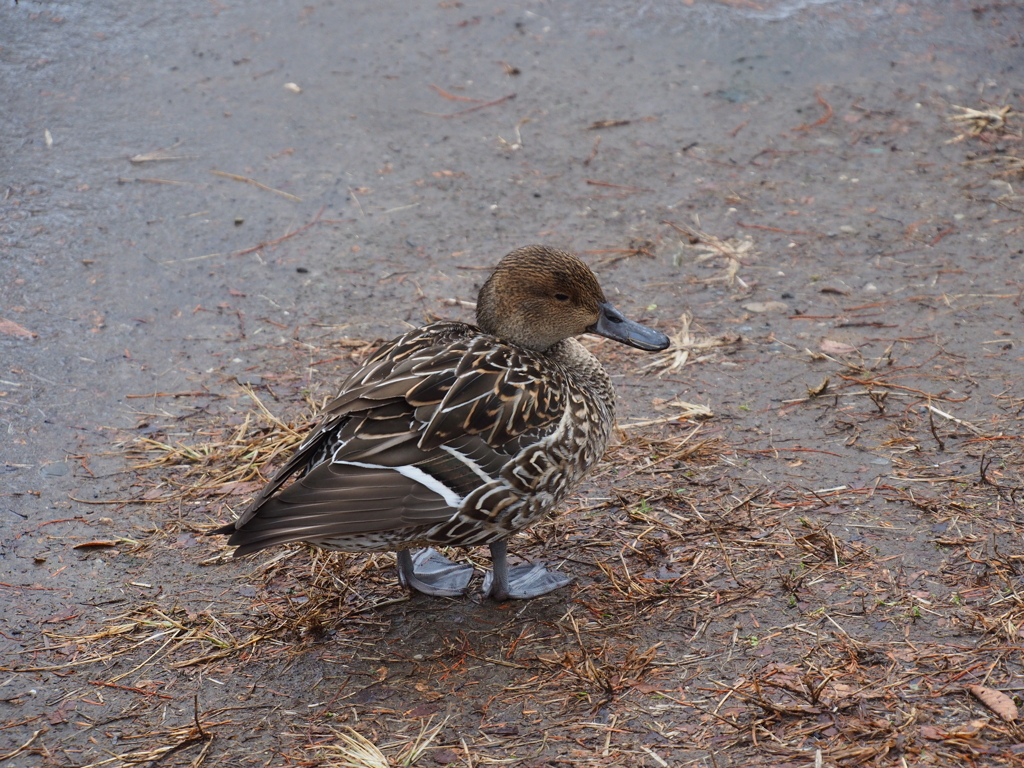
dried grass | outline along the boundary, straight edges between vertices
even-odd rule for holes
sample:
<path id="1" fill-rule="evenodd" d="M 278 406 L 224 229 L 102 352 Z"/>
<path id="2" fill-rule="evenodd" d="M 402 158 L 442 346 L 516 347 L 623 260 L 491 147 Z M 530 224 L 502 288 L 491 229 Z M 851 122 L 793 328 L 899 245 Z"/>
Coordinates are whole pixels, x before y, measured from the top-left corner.
<path id="1" fill-rule="evenodd" d="M 669 373 L 676 374 L 687 364 L 697 364 L 713 361 L 717 356 L 710 350 L 737 345 L 742 341 L 738 334 L 726 334 L 718 336 L 702 335 L 698 337 L 691 333 L 692 314 L 686 313 L 680 317 L 680 329 L 669 336 L 670 345 L 665 352 L 656 355 L 652 361 L 642 366 L 641 370 L 655 370 L 660 378 Z M 712 415 L 708 410 L 707 417 Z"/>
<path id="2" fill-rule="evenodd" d="M 894 458 L 885 482 L 823 488 L 757 480 L 764 461 L 791 471 L 823 452 L 808 448 L 728 444 L 715 424 L 676 400 L 657 404 L 669 415 L 628 426 L 581 496 L 571 499 L 562 515 L 516 538 L 512 551 L 531 559 L 564 560 L 577 581 L 552 599 L 505 606 L 407 597 L 393 578 L 393 554 L 349 555 L 296 546 L 265 553 L 239 575 L 225 594 L 179 605 L 136 592 L 113 613 L 101 610 L 70 630 L 47 629 L 44 645 L 15 662 L 19 673 L 90 673 L 97 689 L 160 704 L 175 693 L 161 681 L 198 673 L 229 682 L 238 670 L 337 667 L 347 675 L 310 716 L 301 742 L 283 722 L 281 751 L 290 761 L 365 768 L 423 763 L 533 765 L 563 761 L 586 766 L 681 764 L 741 759 L 750 765 L 894 765 L 1012 765 L 1011 745 L 1024 741 L 1019 723 L 993 721 L 974 727 L 984 706 L 967 693 L 966 684 L 1005 689 L 1022 671 L 1024 599 L 1019 588 L 1024 559 L 1011 544 L 1019 539 L 1024 457 L 1019 440 L 1009 439 L 1022 402 L 1007 395 L 1001 415 L 968 418 L 941 394 L 914 389 L 900 371 L 833 373 L 828 393 L 784 405 L 833 416 L 844 435 L 871 434 Z M 156 496 L 185 499 L 193 513 L 173 516 L 135 543 L 118 544 L 134 557 L 210 567 L 223 562 L 223 543 L 190 537 L 254 490 L 314 421 L 273 413 L 253 391 L 247 394 L 255 409 L 232 426 L 204 414 L 190 419 L 195 442 L 150 436 L 124 445 Z M 198 765 L 215 740 L 203 737 L 252 726 L 251 714 L 224 728 L 213 711 L 186 726 L 138 731 L 145 749 L 128 749 L 93 766 L 188 758 Z M 890 544 L 910 535 L 907 520 L 924 519 L 907 542 L 942 549 L 933 571 L 907 572 Z M 971 469 L 953 471 L 920 446 L 941 442 Z M 888 392 L 881 413 L 902 402 L 899 419 L 881 420 L 863 394 Z M 473 550 L 450 555 L 487 566 L 486 557 Z M 940 417 L 907 403 L 942 404 Z M 309 410 L 312 400 L 303 397 L 282 410 Z M 243 679 L 231 691 L 244 697 L 251 684 Z M 171 551 L 171 532 L 190 546 Z M 423 629 L 436 617 L 444 631 Z"/>

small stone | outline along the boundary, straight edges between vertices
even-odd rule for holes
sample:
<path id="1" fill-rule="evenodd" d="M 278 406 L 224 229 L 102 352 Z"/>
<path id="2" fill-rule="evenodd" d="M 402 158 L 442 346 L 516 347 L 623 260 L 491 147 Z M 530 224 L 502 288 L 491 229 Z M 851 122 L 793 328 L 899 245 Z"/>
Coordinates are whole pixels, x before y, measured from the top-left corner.
<path id="1" fill-rule="evenodd" d="M 838 227 L 838 228 L 841 233 L 848 234 L 857 234 L 858 230 L 854 227 L 850 225 L 842 225 Z"/>
<path id="2" fill-rule="evenodd" d="M 789 307 L 786 303 L 779 301 L 771 301 L 767 302 L 750 302 L 742 305 L 742 308 L 750 312 L 759 313 L 789 313 Z"/>
<path id="3" fill-rule="evenodd" d="M 67 475 L 69 471 L 69 467 L 64 462 L 58 462 L 42 466 L 41 473 L 46 477 L 61 477 Z"/>

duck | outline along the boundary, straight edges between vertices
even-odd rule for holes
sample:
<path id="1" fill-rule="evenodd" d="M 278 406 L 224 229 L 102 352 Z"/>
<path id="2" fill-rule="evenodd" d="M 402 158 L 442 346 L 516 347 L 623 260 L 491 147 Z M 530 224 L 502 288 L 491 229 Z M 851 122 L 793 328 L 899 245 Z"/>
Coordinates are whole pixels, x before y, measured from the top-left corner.
<path id="1" fill-rule="evenodd" d="M 644 351 L 663 351 L 671 342 L 663 333 L 630 320 L 607 299 L 594 273 L 578 256 L 545 245 L 520 246 L 501 259 L 479 291 L 475 324 L 442 320 L 411 331 L 380 346 L 345 382 L 314 428 L 236 521 L 215 529 L 239 557 L 277 545 L 304 542 L 326 550 L 349 552 L 396 551 L 400 584 L 428 595 L 452 597 L 465 594 L 475 568 L 450 561 L 435 548 L 489 546 L 492 568 L 483 582 L 483 595 L 498 601 L 538 597 L 567 585 L 572 579 L 539 563 L 507 564 L 507 539 L 551 514 L 603 456 L 615 424 L 615 394 L 610 378 L 596 357 L 576 338 L 589 332 Z"/>

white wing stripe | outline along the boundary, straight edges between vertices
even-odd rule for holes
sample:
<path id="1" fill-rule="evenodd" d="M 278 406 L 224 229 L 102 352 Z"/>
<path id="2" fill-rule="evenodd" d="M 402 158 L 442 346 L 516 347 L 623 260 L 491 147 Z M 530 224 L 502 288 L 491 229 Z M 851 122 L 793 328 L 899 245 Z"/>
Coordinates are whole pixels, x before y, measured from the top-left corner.
<path id="1" fill-rule="evenodd" d="M 486 484 L 493 482 L 495 478 L 489 475 L 474 461 L 469 457 L 463 454 L 451 446 L 445 445 L 440 445 L 441 449 L 453 456 L 468 467 Z"/>
<path id="2" fill-rule="evenodd" d="M 460 509 L 465 497 L 460 496 L 447 486 L 434 477 L 414 466 L 408 465 L 393 467 L 350 461 L 333 461 L 334 464 L 357 466 L 363 468 L 389 470 L 397 472 L 407 478 L 419 483 L 431 491 L 442 497 L 449 506 L 455 509 Z"/>

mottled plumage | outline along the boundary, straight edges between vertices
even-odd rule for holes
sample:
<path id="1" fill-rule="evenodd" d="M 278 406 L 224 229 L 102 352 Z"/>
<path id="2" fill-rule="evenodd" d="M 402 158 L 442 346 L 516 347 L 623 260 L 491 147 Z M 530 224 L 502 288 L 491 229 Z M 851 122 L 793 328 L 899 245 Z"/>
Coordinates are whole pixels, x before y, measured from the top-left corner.
<path id="1" fill-rule="evenodd" d="M 479 327 L 457 322 L 437 322 L 386 343 L 345 381 L 337 398 L 329 404 L 319 425 L 261 492 L 238 521 L 221 528 L 240 556 L 277 544 L 301 541 L 341 551 L 398 550 L 402 581 L 430 594 L 458 594 L 465 588 L 473 569 L 452 564 L 432 550 L 410 557 L 411 547 L 490 545 L 495 559 L 494 598 L 529 597 L 555 589 L 569 580 L 538 566 L 516 566 L 510 581 L 504 561 L 506 538 L 545 516 L 576 487 L 605 450 L 614 421 L 614 392 L 603 367 L 573 336 L 590 330 L 644 349 L 664 349 L 666 336 L 626 320 L 606 301 L 590 269 L 572 255 L 537 245 L 516 250 L 503 259 L 482 290 L 477 311 Z"/>

